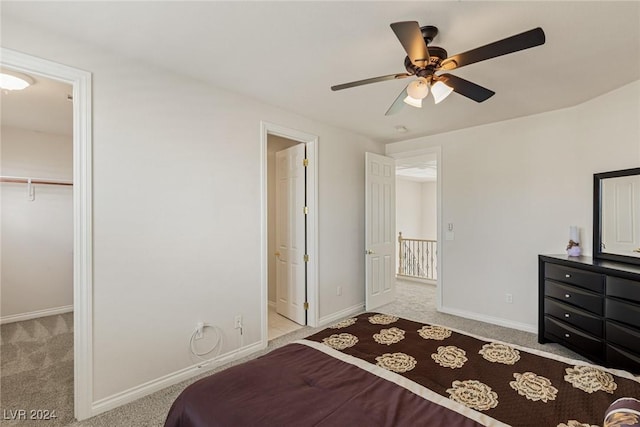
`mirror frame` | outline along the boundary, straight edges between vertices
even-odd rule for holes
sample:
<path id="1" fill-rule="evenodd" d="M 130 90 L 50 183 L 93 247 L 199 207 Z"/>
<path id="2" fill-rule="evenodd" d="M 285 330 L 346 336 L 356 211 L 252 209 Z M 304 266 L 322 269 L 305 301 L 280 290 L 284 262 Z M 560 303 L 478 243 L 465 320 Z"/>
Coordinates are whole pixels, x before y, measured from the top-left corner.
<path id="1" fill-rule="evenodd" d="M 640 175 L 640 168 L 627 169 L 594 174 L 593 225 L 593 257 L 594 259 L 615 261 L 632 264 L 640 265 L 640 258 L 624 255 L 609 253 L 603 253 L 601 249 L 602 238 L 602 231 L 601 210 L 602 206 L 601 193 L 602 188 L 601 183 L 603 179 L 636 175 Z"/>

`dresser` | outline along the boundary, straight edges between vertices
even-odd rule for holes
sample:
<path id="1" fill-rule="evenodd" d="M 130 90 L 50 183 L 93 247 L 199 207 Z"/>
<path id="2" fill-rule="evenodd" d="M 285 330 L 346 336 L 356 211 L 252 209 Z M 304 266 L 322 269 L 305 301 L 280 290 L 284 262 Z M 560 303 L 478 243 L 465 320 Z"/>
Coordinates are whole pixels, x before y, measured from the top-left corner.
<path id="1" fill-rule="evenodd" d="M 539 255 L 539 302 L 538 339 L 539 343 L 556 342 L 604 366 L 624 369 L 636 374 L 640 374 L 640 266 L 604 260 L 595 260 L 589 257 L 569 257 L 565 255 Z"/>

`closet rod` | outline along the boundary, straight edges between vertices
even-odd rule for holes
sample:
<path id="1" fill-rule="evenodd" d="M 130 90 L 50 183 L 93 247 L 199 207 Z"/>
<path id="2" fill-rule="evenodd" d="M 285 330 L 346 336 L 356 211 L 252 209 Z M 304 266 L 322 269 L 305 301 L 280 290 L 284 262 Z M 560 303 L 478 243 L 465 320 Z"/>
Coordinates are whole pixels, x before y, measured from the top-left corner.
<path id="1" fill-rule="evenodd" d="M 31 184 L 36 184 L 59 185 L 71 186 L 74 184 L 70 181 L 66 181 L 50 179 L 40 178 L 28 178 L 24 177 L 4 176 L 0 176 L 0 182 L 23 183 L 27 184 L 31 179 Z"/>

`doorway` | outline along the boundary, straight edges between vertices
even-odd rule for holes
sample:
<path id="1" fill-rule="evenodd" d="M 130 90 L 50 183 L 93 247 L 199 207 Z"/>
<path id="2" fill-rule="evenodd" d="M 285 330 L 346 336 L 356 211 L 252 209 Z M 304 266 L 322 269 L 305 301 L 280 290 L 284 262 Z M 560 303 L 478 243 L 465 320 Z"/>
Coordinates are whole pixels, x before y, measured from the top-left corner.
<path id="1" fill-rule="evenodd" d="M 56 411 L 57 419 L 69 422 L 73 420 L 73 155 L 73 111 L 71 99 L 72 85 L 50 79 L 19 73 L 6 67 L 0 67 L 1 74 L 23 79 L 30 85 L 17 91 L 4 88 L 0 94 L 3 110 L 1 127 L 2 139 L 2 174 L 0 178 L 2 197 L 1 235 L 2 259 L 0 287 L 1 298 L 0 319 L 3 339 L 0 349 L 3 368 L 0 374 L 2 393 L 0 406 L 11 411 L 17 408 L 30 410 L 46 407 Z"/>
<path id="2" fill-rule="evenodd" d="M 396 283 L 401 286 L 409 283 L 435 287 L 436 298 L 436 308 L 440 310 L 442 293 L 440 267 L 442 262 L 441 209 L 441 174 L 440 147 L 434 147 L 416 152 L 394 154 L 396 165 L 396 239 L 397 243 L 396 260 Z"/>
<path id="3" fill-rule="evenodd" d="M 262 122 L 263 192 L 262 239 L 263 245 L 262 272 L 263 346 L 272 338 L 294 331 L 305 325 L 316 326 L 318 317 L 317 260 L 317 136 L 304 133 L 277 125 Z"/>
<path id="4" fill-rule="evenodd" d="M 306 196 L 304 162 L 306 157 L 304 143 L 279 136 L 269 134 L 267 141 L 267 191 L 268 207 L 267 212 L 268 238 L 268 339 L 270 340 L 298 329 L 306 324 L 306 313 L 303 306 L 306 301 L 306 275 L 303 256 L 306 252 L 306 232 L 304 208 Z"/>
<path id="5" fill-rule="evenodd" d="M 91 73 L 8 49 L 0 47 L 1 67 L 31 76 L 35 79 L 45 78 L 71 85 L 73 128 L 72 132 L 73 172 L 73 202 L 72 215 L 73 242 L 72 249 L 73 271 L 73 389 L 72 398 L 73 402 L 71 418 L 82 420 L 93 416 L 92 369 L 92 321 L 91 316 L 93 295 L 92 278 L 92 250 L 93 244 L 91 228 L 92 209 L 91 198 L 92 155 L 91 146 Z M 39 196 L 36 189 L 35 197 Z"/>

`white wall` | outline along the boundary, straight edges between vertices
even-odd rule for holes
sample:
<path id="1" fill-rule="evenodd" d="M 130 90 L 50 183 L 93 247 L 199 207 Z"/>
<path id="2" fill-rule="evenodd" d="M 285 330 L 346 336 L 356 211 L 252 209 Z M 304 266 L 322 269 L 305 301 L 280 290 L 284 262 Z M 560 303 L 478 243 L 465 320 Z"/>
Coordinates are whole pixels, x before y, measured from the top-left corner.
<path id="1" fill-rule="evenodd" d="M 172 374 L 195 363 L 188 351 L 188 340 L 198 320 L 220 326 L 226 337 L 222 354 L 259 342 L 261 329 L 260 308 L 260 223 L 261 219 L 260 124 L 263 120 L 319 136 L 319 256 L 320 318 L 364 304 L 364 151 L 381 153 L 384 147 L 363 137 L 155 67 L 19 23 L 2 21 L 2 46 L 93 72 L 93 217 L 94 243 L 93 374 L 94 401 L 107 402 L 123 393 Z M 244 333 L 241 339 L 233 325 L 235 315 L 243 315 Z M 336 296 L 335 287 L 339 284 L 343 289 L 342 296 Z"/>
<path id="2" fill-rule="evenodd" d="M 35 185 L 35 201 L 28 201 L 26 184 L 12 183 L 2 183 L 1 248 L 2 257 L 0 287 L 1 300 L 0 313 L 3 320 L 12 319 L 18 320 L 35 312 L 69 307 L 73 304 L 73 262 L 72 258 L 73 240 L 72 186 Z M 2 175 L 11 176 L 58 179 L 72 181 L 72 166 L 73 158 L 71 137 L 50 134 L 2 126 L 1 163 Z"/>
<path id="3" fill-rule="evenodd" d="M 402 232 L 403 238 L 410 238 L 419 239 L 423 238 L 422 213 L 421 183 L 414 181 L 403 179 L 396 175 L 396 232 Z"/>
<path id="4" fill-rule="evenodd" d="M 397 232 L 402 232 L 404 238 L 435 240 L 437 239 L 437 186 L 436 182 L 420 182 L 404 179 L 400 176 L 396 176 L 396 226 Z"/>
<path id="5" fill-rule="evenodd" d="M 424 239 L 431 240 L 437 240 L 437 183 L 434 181 L 430 181 L 421 183 L 421 202 L 422 224 L 422 234 Z"/>
<path id="6" fill-rule="evenodd" d="M 580 227 L 585 253 L 591 254 L 593 173 L 635 167 L 640 163 L 640 82 L 635 82 L 573 108 L 387 145 L 386 152 L 390 154 L 433 146 L 442 146 L 442 224 L 454 223 L 455 240 L 442 242 L 439 253 L 444 310 L 530 330 L 537 330 L 537 254 L 563 253 L 568 239 L 568 226 L 574 224 Z M 505 304 L 505 293 L 513 293 L 513 304 Z"/>

